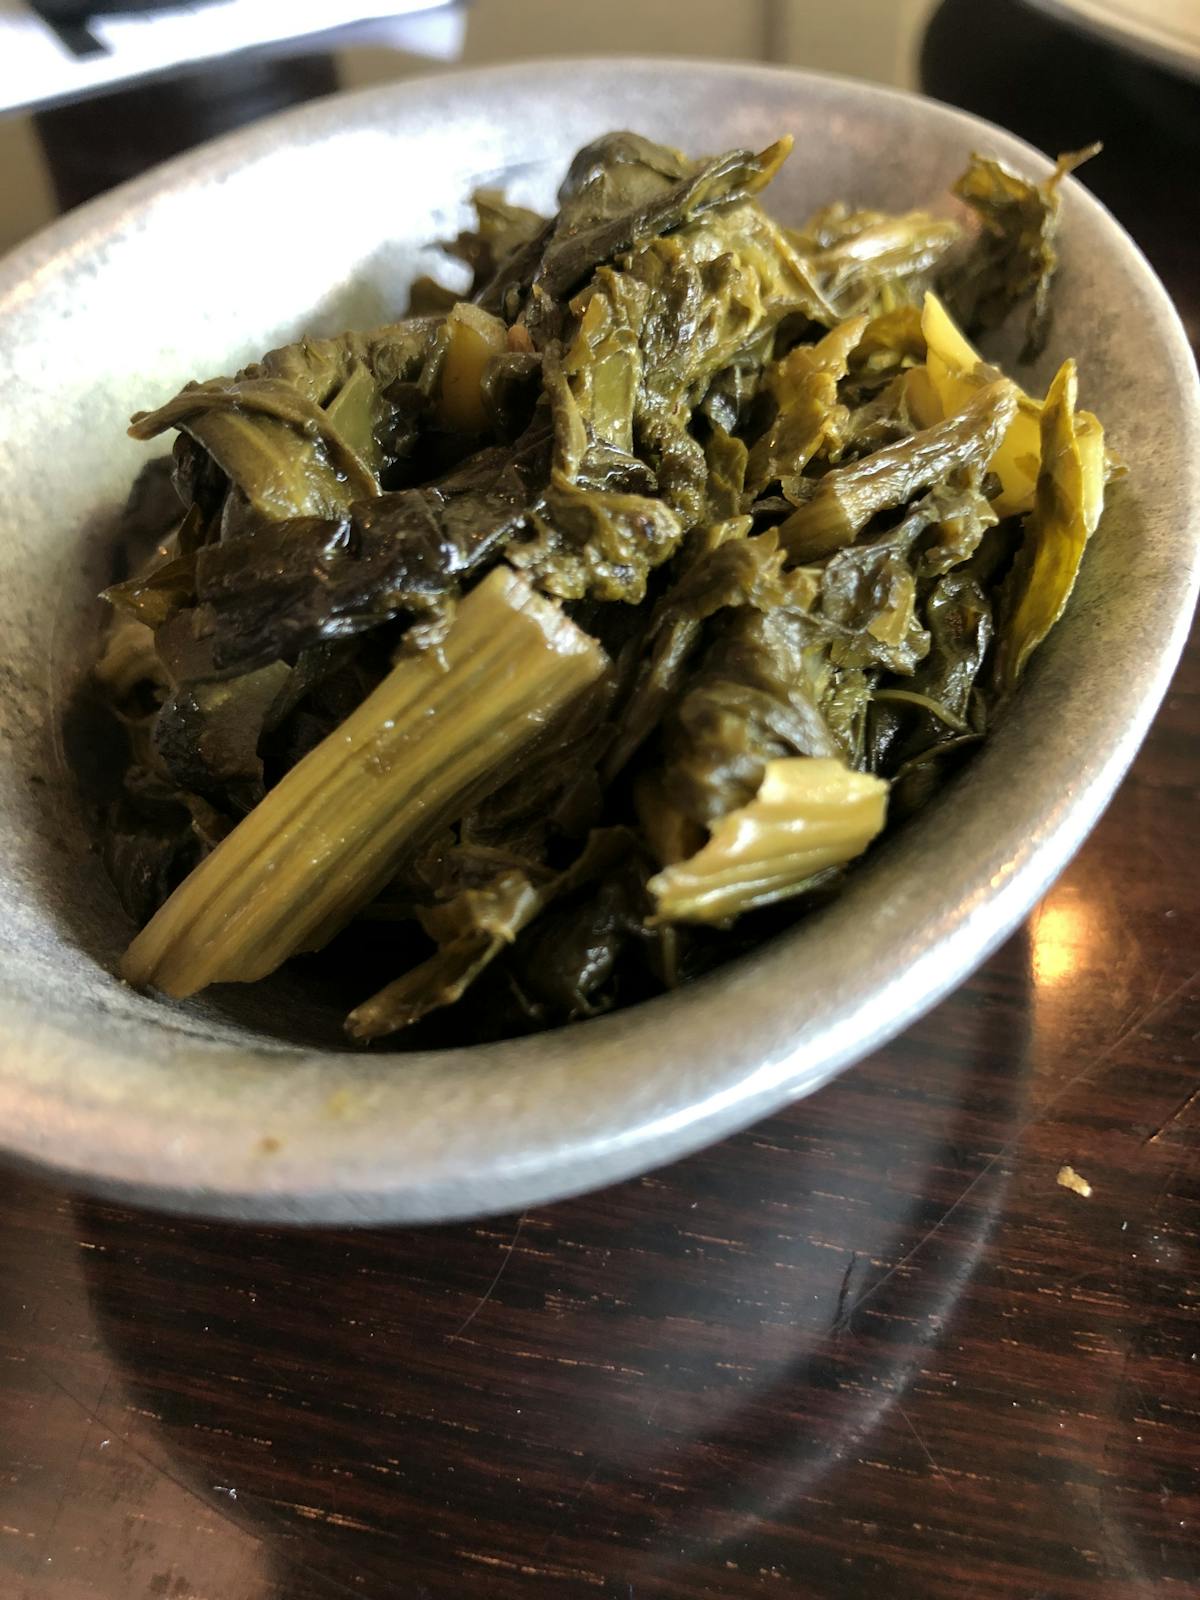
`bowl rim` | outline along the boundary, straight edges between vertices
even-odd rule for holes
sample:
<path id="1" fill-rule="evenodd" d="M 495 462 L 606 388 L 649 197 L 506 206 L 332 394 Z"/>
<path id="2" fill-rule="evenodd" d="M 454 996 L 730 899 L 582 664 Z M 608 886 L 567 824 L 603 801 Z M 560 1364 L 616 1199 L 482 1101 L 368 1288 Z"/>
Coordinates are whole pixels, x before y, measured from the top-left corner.
<path id="1" fill-rule="evenodd" d="M 462 1051 L 405 1055 L 405 1065 L 435 1062 L 445 1094 L 441 1128 L 428 1110 L 388 1138 L 380 1138 L 382 1107 L 400 1112 L 395 1056 L 344 1057 L 315 1052 L 238 1050 L 239 1060 L 261 1056 L 267 1076 L 287 1061 L 295 1070 L 303 1102 L 291 1121 L 265 1088 L 255 1110 L 275 1105 L 288 1134 L 282 1154 L 266 1162 L 253 1142 L 229 1149 L 220 1121 L 199 1121 L 186 1138 L 166 1138 L 155 1107 L 134 1106 L 115 1128 L 110 1105 L 81 1089 L 73 1101 L 25 1078 L 21 1063 L 30 1051 L 64 1062 L 71 1042 L 34 1020 L 0 1040 L 0 1135 L 12 1159 L 56 1173 L 78 1187 L 171 1210 L 255 1220 L 332 1223 L 437 1220 L 516 1210 L 634 1175 L 723 1137 L 816 1089 L 934 1006 L 1011 933 L 1086 837 L 1130 764 L 1168 685 L 1186 639 L 1200 576 L 1200 543 L 1195 515 L 1179 536 L 1180 564 L 1159 584 L 1167 627 L 1147 671 L 1106 723 L 1104 747 L 1061 800 L 1028 813 L 1024 841 L 973 874 L 950 876 L 956 892 L 925 890 L 913 924 L 914 901 L 881 854 L 861 874 L 887 891 L 877 919 L 895 937 L 899 957 L 869 949 L 855 974 L 830 972 L 816 1003 L 798 1012 L 787 982 L 804 925 L 686 991 L 550 1034 Z M 406 102 L 485 88 L 560 85 L 563 73 L 651 75 L 655 82 L 706 77 L 729 84 L 785 84 L 922 117 L 1044 173 L 1052 164 L 1028 143 L 989 122 L 909 91 L 785 67 L 667 57 L 611 57 L 507 63 L 438 74 L 323 97 L 197 147 L 69 213 L 0 261 L 0 321 L 44 280 L 121 230 L 159 196 L 236 171 L 291 139 L 328 135 L 350 105 L 360 117 Z M 1180 394 L 1180 438 L 1200 444 L 1200 390 L 1187 337 L 1165 290 L 1137 246 L 1100 202 L 1071 179 L 1063 190 L 1076 217 L 1096 228 L 1141 292 L 1144 314 Z M 357 1111 L 336 1124 L 317 1118 L 321 1064 L 352 1059 L 363 1084 Z M 1186 504 L 1200 506 L 1200 450 L 1176 450 Z M 850 893 L 821 914 L 834 934 L 845 927 Z M 470 1126 L 450 1127 L 450 1107 L 470 1102 Z M 517 1137 L 498 1149 L 491 1133 L 507 1123 Z M 974 768 L 955 784 L 959 796 L 982 781 Z M 578 1120 L 564 1130 L 562 1104 L 574 1104 Z M 942 823 L 952 832 L 959 821 L 939 808 Z M 378 1064 L 390 1062 L 391 1092 Z M 586 1056 L 587 1081 L 573 1076 Z"/>

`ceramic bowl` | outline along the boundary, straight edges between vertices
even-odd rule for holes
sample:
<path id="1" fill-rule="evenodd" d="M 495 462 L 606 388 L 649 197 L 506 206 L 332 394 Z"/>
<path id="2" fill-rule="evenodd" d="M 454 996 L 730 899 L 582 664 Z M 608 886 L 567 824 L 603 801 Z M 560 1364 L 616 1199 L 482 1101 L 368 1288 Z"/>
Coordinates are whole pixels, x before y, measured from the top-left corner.
<path id="1" fill-rule="evenodd" d="M 145 454 L 123 432 L 128 413 L 166 398 L 188 377 L 224 371 L 300 333 L 369 325 L 395 313 L 414 274 L 444 265 L 429 243 L 463 226 L 472 188 L 503 183 L 519 201 L 547 207 L 571 152 L 601 131 L 624 125 L 698 153 L 796 134 L 796 150 L 768 197 L 775 214 L 792 221 L 837 195 L 859 204 L 954 210 L 946 190 L 973 147 L 1041 177 L 1049 163 L 1014 137 L 939 104 L 859 83 L 752 66 L 628 60 L 537 64 L 442 76 L 314 103 L 201 149 L 67 216 L 0 266 L 0 839 L 0 1141 L 13 1156 L 90 1190 L 163 1207 L 224 1216 L 334 1223 L 439 1219 L 521 1208 L 636 1173 L 715 1139 L 814 1089 L 929 1008 L 1016 927 L 1093 826 L 1144 736 L 1182 647 L 1195 596 L 1200 508 L 1200 411 L 1192 355 L 1165 291 L 1111 215 L 1074 181 L 1065 184 L 1061 266 L 1051 347 L 1026 382 L 1041 384 L 1066 352 L 1079 358 L 1083 402 L 1100 413 L 1130 474 L 1116 486 L 1067 612 L 993 737 L 932 806 L 898 831 L 851 877 L 843 896 L 758 952 L 681 993 L 535 1038 L 446 1053 L 361 1053 L 342 1048 L 295 979 L 175 1005 L 129 991 L 111 973 L 131 930 L 96 860 L 79 783 L 79 695 L 93 651 L 109 552 L 103 533 Z"/>

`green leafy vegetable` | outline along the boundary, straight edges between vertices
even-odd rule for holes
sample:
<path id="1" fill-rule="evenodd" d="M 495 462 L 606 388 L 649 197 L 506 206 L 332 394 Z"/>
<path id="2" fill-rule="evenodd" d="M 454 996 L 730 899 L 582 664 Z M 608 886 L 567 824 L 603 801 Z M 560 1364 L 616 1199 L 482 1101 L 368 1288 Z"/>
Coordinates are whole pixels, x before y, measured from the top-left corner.
<path id="1" fill-rule="evenodd" d="M 549 436 L 543 431 L 510 446 L 487 446 L 438 482 L 357 501 L 338 519 L 305 517 L 270 522 L 204 547 L 193 557 L 161 569 L 155 598 L 161 651 L 177 679 L 201 681 L 244 674 L 327 641 L 349 638 L 377 628 L 402 613 L 436 614 L 475 570 L 500 552 L 515 532 L 526 526 L 530 504 L 549 472 Z M 109 590 L 111 598 L 145 618 L 151 579 L 141 580 L 132 596 Z M 157 603 L 170 575 L 170 606 Z M 189 577 L 169 572 L 174 566 L 185 567 Z"/>
<path id="2" fill-rule="evenodd" d="M 720 818 L 707 843 L 694 855 L 665 869 L 649 882 L 659 917 L 665 920 L 715 922 L 796 894 L 828 871 L 860 855 L 885 824 L 888 787 L 881 779 L 855 772 L 834 759 L 795 758 L 768 762 L 754 798 Z"/>
<path id="3" fill-rule="evenodd" d="M 1061 616 L 1075 583 L 1088 538 L 1096 528 L 1103 509 L 1105 468 L 1102 437 L 1085 423 L 1082 430 L 1076 412 L 1077 379 L 1074 361 L 1067 360 L 1052 383 L 1041 416 L 1041 461 L 1034 509 L 1028 521 L 1023 542 L 1007 586 L 1005 616 L 1002 624 L 997 659 L 997 682 L 1003 692 L 1016 686 L 1029 658 Z"/>
<path id="4" fill-rule="evenodd" d="M 638 847 L 627 829 L 613 828 L 595 833 L 572 865 L 559 873 L 494 848 L 467 846 L 456 849 L 453 895 L 416 912 L 421 925 L 438 946 L 434 954 L 351 1012 L 346 1031 L 359 1040 L 378 1038 L 412 1025 L 434 1010 L 453 1004 L 501 953 L 514 945 L 521 932 L 549 906 L 609 874 Z"/>
<path id="5" fill-rule="evenodd" d="M 604 652 L 504 566 L 496 568 L 462 604 L 441 648 L 442 664 L 420 657 L 404 659 L 343 724 L 293 769 L 180 887 L 131 945 L 121 969 L 128 980 L 184 996 L 217 981 L 251 981 L 272 971 L 296 951 L 320 947 L 388 882 L 407 849 L 489 790 L 557 714 L 606 670 Z"/>
<path id="6" fill-rule="evenodd" d="M 962 236 L 956 223 L 918 210 L 897 216 L 869 210 L 853 211 L 836 202 L 811 218 L 804 229 L 793 235 L 828 300 L 842 317 L 885 314 L 906 301 L 917 298 L 929 282 L 931 273 Z"/>
<path id="7" fill-rule="evenodd" d="M 558 297 L 575 290 L 590 271 L 644 240 L 656 239 L 709 212 L 739 205 L 766 186 L 785 160 L 793 142 L 784 138 L 757 156 L 742 150 L 695 163 L 678 153 L 629 132 L 605 136 L 578 152 L 559 192 L 560 210 L 532 277 L 532 287 L 543 296 Z"/>
<path id="8" fill-rule="evenodd" d="M 799 605 L 782 602 L 766 610 L 741 605 L 721 618 L 703 659 L 692 673 L 665 724 L 663 793 L 683 815 L 706 826 L 753 798 L 769 760 L 800 754 L 831 758 L 844 754 L 823 712 L 822 703 L 831 682 L 827 643 L 802 601 Z"/>
<path id="9" fill-rule="evenodd" d="M 474 224 L 446 246 L 466 293 L 420 279 L 406 321 L 282 347 L 232 377 L 193 384 L 132 424 L 136 438 L 177 431 L 173 454 L 138 478 L 125 516 L 129 545 L 96 678 L 129 755 L 101 848 L 127 910 L 142 926 L 121 969 L 131 982 L 183 996 L 212 983 L 255 980 L 307 951 L 348 991 L 350 1036 L 365 1043 L 410 1029 L 423 1044 L 474 1040 L 571 1022 L 660 991 L 761 937 L 761 907 L 829 895 L 886 823 L 916 810 L 985 736 L 1067 602 L 1114 469 L 1098 419 L 1076 407 L 1076 370 L 1068 360 L 1043 401 L 983 359 L 947 307 L 981 330 L 1027 304 L 1032 344 L 1044 338 L 1065 159 L 1043 185 L 976 157 L 955 191 L 979 216 L 977 237 L 935 211 L 858 211 L 836 200 L 793 230 L 770 217 L 759 200 L 791 144 L 692 159 L 633 133 L 611 133 L 578 152 L 549 218 L 480 191 Z"/>
<path id="10" fill-rule="evenodd" d="M 967 170 L 954 186 L 954 191 L 975 213 L 983 226 L 980 244 L 953 279 L 952 300 L 959 317 L 974 331 L 985 331 L 1003 321 L 1013 307 L 1030 300 L 1023 360 L 1032 360 L 1044 347 L 1049 325 L 1051 283 L 1059 261 L 1055 245 L 1060 209 L 1059 188 L 1064 177 L 1101 151 L 1100 144 L 1060 156 L 1052 175 L 1042 183 L 1032 183 L 996 160 L 974 154 Z"/>
<path id="11" fill-rule="evenodd" d="M 135 415 L 130 431 L 138 439 L 150 439 L 168 429 L 179 428 L 201 447 L 249 509 L 267 518 L 338 514 L 357 496 L 378 494 L 380 475 L 396 456 L 394 435 L 400 404 L 388 397 L 392 389 L 416 381 L 435 351 L 436 323 L 419 321 L 394 325 L 370 335 L 347 334 L 335 340 L 309 339 L 273 352 L 232 378 L 190 384 L 157 411 Z"/>
<path id="12" fill-rule="evenodd" d="M 782 526 L 781 537 L 795 561 L 813 561 L 850 544 L 878 514 L 897 509 L 962 469 L 985 468 L 996 453 L 1018 408 L 1017 387 L 1002 378 L 977 392 L 961 412 L 848 465 L 832 470 L 816 484 L 810 501 L 796 509 Z"/>

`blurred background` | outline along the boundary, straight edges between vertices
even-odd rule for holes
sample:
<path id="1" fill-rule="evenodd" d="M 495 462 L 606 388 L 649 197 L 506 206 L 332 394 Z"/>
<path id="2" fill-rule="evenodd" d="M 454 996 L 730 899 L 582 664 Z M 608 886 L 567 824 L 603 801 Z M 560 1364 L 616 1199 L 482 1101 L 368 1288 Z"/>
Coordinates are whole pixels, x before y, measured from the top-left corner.
<path id="1" fill-rule="evenodd" d="M 337 0 L 215 0 L 193 6 L 141 0 L 89 5 L 83 0 L 49 0 L 42 5 L 0 0 L 0 245 L 4 250 L 70 204 L 126 175 L 141 154 L 148 163 L 205 134 L 222 131 L 314 94 L 392 80 L 416 73 L 535 56 L 657 52 L 790 63 L 907 86 L 917 84 L 919 45 L 937 0 L 841 0 L 834 6 L 809 0 L 608 0 L 590 5 L 571 0 L 474 0 L 471 4 L 410 0 L 392 7 Z M 225 58 L 205 68 L 120 86 L 120 75 L 187 57 L 187 51 L 221 53 Z M 71 107 L 61 103 L 115 79 L 108 92 Z M 235 44 L 257 37 L 269 42 L 228 55 Z"/>
<path id="2" fill-rule="evenodd" d="M 0 0 L 0 174 L 5 192 L 0 210 L 0 251 L 55 216 L 61 199 L 74 203 L 130 167 L 130 146 L 139 141 L 146 158 L 160 158 L 200 124 L 213 134 L 313 95 L 438 70 L 539 56 L 583 56 L 620 53 L 675 54 L 798 64 L 908 86 L 917 83 L 917 50 L 936 0 L 842 0 L 834 7 L 805 0 L 607 0 L 592 6 L 569 0 L 408 0 L 402 5 L 362 5 L 346 0 L 209 0 L 201 5 L 125 0 L 125 5 L 86 5 L 85 0 L 49 0 L 44 6 Z M 225 55 L 205 69 L 142 81 L 138 92 L 113 84 L 85 110 L 46 112 L 45 104 L 79 95 L 123 71 L 135 72 L 189 50 L 224 51 L 255 35 L 274 41 Z M 91 146 L 89 171 L 61 171 L 79 123 L 104 131 L 107 150 Z"/>
<path id="3" fill-rule="evenodd" d="M 1008 126 L 1050 154 L 1103 139 L 1107 150 L 1082 175 L 1141 242 L 1176 296 L 1194 342 L 1198 333 L 1194 287 L 1200 204 L 1193 163 L 1200 146 L 1200 4 L 1195 0 L 836 0 L 459 0 L 0 0 L 0 252 L 62 211 L 199 142 L 315 96 L 454 68 L 534 57 L 634 53 L 761 61 L 850 75 L 931 94 Z"/>

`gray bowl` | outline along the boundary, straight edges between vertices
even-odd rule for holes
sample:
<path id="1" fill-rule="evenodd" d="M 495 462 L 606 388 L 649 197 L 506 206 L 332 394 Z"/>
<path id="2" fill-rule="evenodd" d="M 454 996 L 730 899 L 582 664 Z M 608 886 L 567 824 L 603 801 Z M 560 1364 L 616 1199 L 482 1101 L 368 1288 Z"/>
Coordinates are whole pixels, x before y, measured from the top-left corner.
<path id="1" fill-rule="evenodd" d="M 1084 401 L 1100 413 L 1131 473 L 1115 490 L 1065 620 L 1035 661 L 1013 711 L 954 785 L 856 872 L 842 898 L 756 954 L 683 993 L 532 1039 L 448 1053 L 364 1055 L 297 1042 L 324 1024 L 294 980 L 177 1006 L 136 995 L 110 975 L 130 931 L 95 861 L 69 754 L 75 700 L 93 649 L 107 554 L 101 530 L 144 456 L 122 431 L 129 412 L 167 397 L 188 376 L 225 370 L 298 332 L 369 324 L 396 310 L 412 275 L 440 264 L 425 242 L 454 234 L 473 186 L 504 181 L 519 200 L 546 206 L 568 155 L 601 130 L 626 125 L 699 152 L 797 134 L 797 150 L 769 197 L 776 214 L 794 220 L 827 198 L 952 209 L 945 190 L 973 146 L 1040 176 L 1048 163 L 1012 136 L 938 104 L 856 83 L 762 68 L 651 61 L 526 65 L 432 79 L 315 103 L 205 148 L 66 217 L 0 267 L 0 553 L 0 838 L 0 1138 L 11 1155 L 96 1192 L 208 1215 L 329 1222 L 440 1219 L 519 1208 L 633 1174 L 715 1139 L 812 1090 L 904 1026 L 954 986 L 1017 925 L 1088 833 L 1142 740 L 1183 645 L 1197 584 L 1200 417 L 1193 361 L 1175 312 L 1143 257 L 1105 210 L 1074 182 L 1066 186 L 1062 269 L 1051 350 L 1027 382 L 1042 383 L 1065 352 L 1079 356 Z"/>

